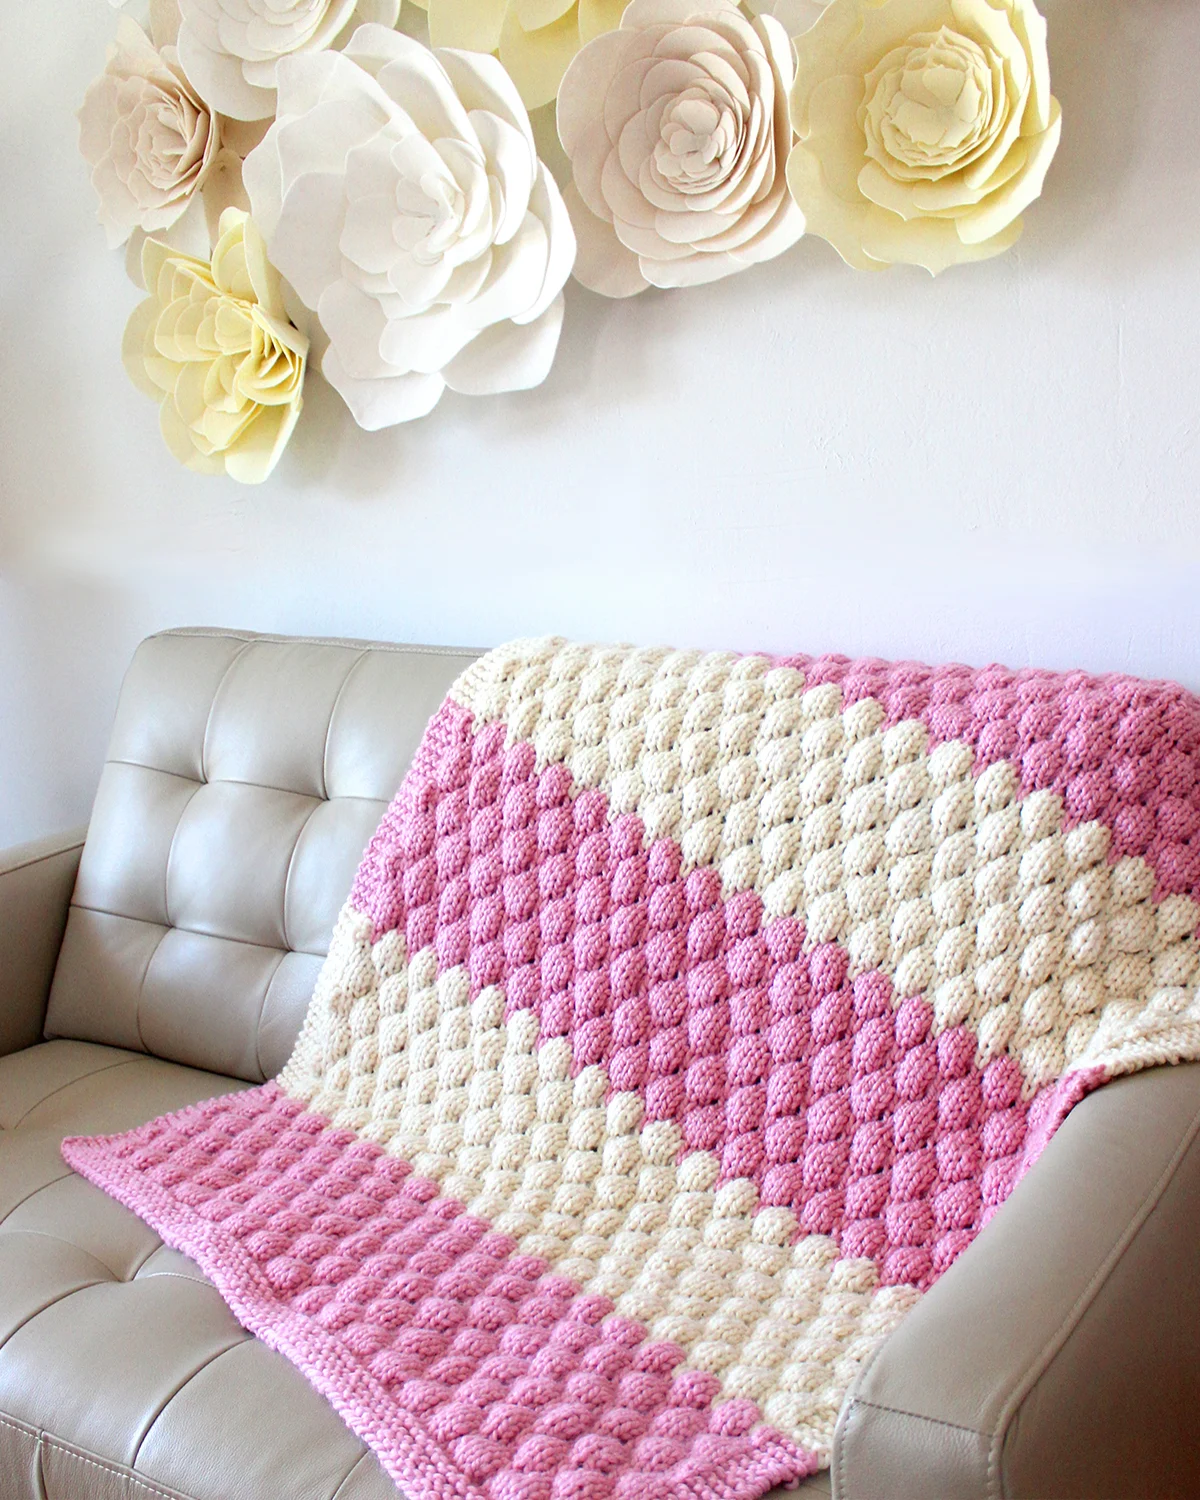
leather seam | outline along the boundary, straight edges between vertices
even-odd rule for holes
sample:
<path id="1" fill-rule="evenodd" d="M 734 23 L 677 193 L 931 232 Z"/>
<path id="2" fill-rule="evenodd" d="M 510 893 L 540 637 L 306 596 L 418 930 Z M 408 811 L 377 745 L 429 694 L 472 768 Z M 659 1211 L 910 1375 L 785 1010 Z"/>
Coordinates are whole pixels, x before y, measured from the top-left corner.
<path id="1" fill-rule="evenodd" d="M 55 1296 L 17 1323 L 0 1341 L 0 1349 L 4 1348 L 19 1332 L 51 1308 L 62 1303 L 81 1292 L 96 1286 L 114 1285 L 119 1284 L 118 1279 L 110 1275 L 106 1278 L 99 1278 L 77 1287 L 73 1287 Z"/>
<path id="2" fill-rule="evenodd" d="M 151 1255 L 146 1257 L 127 1280 L 131 1282 L 134 1278 L 140 1280 L 160 1277 L 186 1280 L 193 1284 L 204 1287 L 212 1287 L 212 1283 L 201 1276 L 193 1276 L 179 1271 L 153 1271 L 142 1273 L 144 1267 L 158 1249 L 165 1248 L 165 1244 L 160 1244 Z"/>
<path id="3" fill-rule="evenodd" d="M 144 996 L 146 982 L 150 968 L 168 933 L 174 929 L 169 924 L 163 927 L 153 948 L 147 957 L 139 982 L 136 996 L 134 1020 L 139 1044 L 143 1053 L 147 1055 L 153 1055 L 146 1045 L 141 1024 L 141 1007 Z"/>
<path id="4" fill-rule="evenodd" d="M 440 646 L 368 641 L 354 638 L 287 636 L 265 633 L 243 632 L 212 627 L 175 627 L 156 632 L 150 639 L 176 636 L 236 640 L 248 645 L 257 642 L 290 644 L 295 643 L 345 649 L 355 649 L 390 653 L 462 657 L 474 660 L 483 654 L 486 648 Z"/>
<path id="5" fill-rule="evenodd" d="M 177 841 L 178 831 L 187 810 L 202 786 L 207 782 L 194 782 L 192 791 L 179 811 L 164 865 L 164 882 L 163 887 L 165 924 L 168 928 L 174 925 L 171 919 L 169 903 L 169 875 L 174 851 Z"/>
<path id="6" fill-rule="evenodd" d="M 855 1397 L 853 1406 L 860 1409 L 866 1408 L 890 1414 L 983 1438 L 990 1437 L 988 1433 L 966 1425 L 892 1406 Z"/>
<path id="7" fill-rule="evenodd" d="M 128 1057 L 99 1067 L 61 1084 L 39 1099 L 24 1112 L 9 1129 L 15 1130 L 39 1107 L 62 1092 L 80 1082 L 116 1068 L 133 1065 L 141 1059 L 134 1057 Z"/>
<path id="8" fill-rule="evenodd" d="M 1041 1377 L 1048 1369 L 1144 1228 L 1146 1222 L 1159 1203 L 1200 1133 L 1200 1109 L 1196 1109 L 1169 1160 L 1116 1241 L 1064 1317 L 1053 1335 L 1044 1342 L 1042 1348 L 1012 1392 L 999 1414 L 991 1436 L 988 1459 L 988 1500 L 1008 1500 L 1001 1456 L 1011 1422 Z"/>
<path id="9" fill-rule="evenodd" d="M 265 1080 L 266 1075 L 261 1060 L 261 1028 L 267 1000 L 273 983 L 288 953 L 298 950 L 280 950 L 278 960 L 265 986 L 254 1025 L 254 1057 L 256 1069 L 261 1078 Z M 285 912 L 286 910 L 286 881 L 285 883 Z"/>
<path id="10" fill-rule="evenodd" d="M 11 1215 L 15 1211 L 46 1188 L 77 1174 L 68 1168 L 57 1177 L 32 1189 L 9 1208 L 4 1220 L 0 1220 L 0 1233 L 4 1233 L 3 1225 Z"/>
<path id="11" fill-rule="evenodd" d="M 0 1220 L 0 1236 L 33 1236 L 50 1239 L 67 1246 L 76 1252 L 92 1260 L 106 1271 L 114 1283 L 120 1284 L 122 1279 L 107 1263 L 91 1251 L 61 1235 L 44 1230 L 23 1228 L 9 1229 L 4 1228 L 8 1215 L 5 1220 Z"/>
<path id="12" fill-rule="evenodd" d="M 287 929 L 288 925 L 287 918 L 288 894 L 297 851 L 306 830 L 319 808 L 328 805 L 328 799 L 318 801 L 309 811 L 296 835 L 285 875 L 280 914 L 281 918 L 280 927 L 283 938 L 283 952 L 297 951 L 292 947 Z"/>
<path id="13" fill-rule="evenodd" d="M 351 679 L 362 663 L 369 656 L 369 650 L 365 647 L 352 661 L 340 685 L 332 703 L 325 733 L 321 761 L 321 784 L 325 801 L 331 800 L 329 794 L 327 768 L 330 737 L 336 713 Z"/>
<path id="14" fill-rule="evenodd" d="M 131 1458 L 130 1467 L 135 1467 L 141 1450 L 151 1431 L 175 1399 L 199 1373 L 211 1366 L 227 1353 L 247 1342 L 247 1336 L 238 1339 L 213 1353 L 185 1376 L 182 1380 L 161 1403 L 138 1440 Z"/>
<path id="15" fill-rule="evenodd" d="M 304 949 L 280 948 L 231 935 L 210 932 L 177 924 L 167 926 L 149 919 L 134 916 L 100 907 L 78 905 L 76 909 L 124 921 L 134 922 L 146 927 L 159 927 L 162 934 L 159 941 L 170 931 L 208 938 L 221 942 L 237 944 L 258 949 L 265 953 L 279 953 L 285 955 L 290 952 L 323 959 L 328 955 Z"/>
<path id="16" fill-rule="evenodd" d="M 848 1431 L 856 1413 L 856 1409 L 862 1404 L 853 1392 L 862 1384 L 869 1372 L 878 1360 L 887 1342 L 885 1338 L 876 1344 L 862 1366 L 843 1399 L 842 1409 L 845 1413 L 845 1433 L 841 1436 L 835 1423 L 833 1446 L 837 1469 L 831 1462 L 831 1480 L 836 1477 L 834 1500 L 838 1500 L 845 1477 L 845 1450 Z"/>
<path id="17" fill-rule="evenodd" d="M 115 765 L 144 770 L 154 774 L 189 783 L 197 788 L 204 786 L 235 786 L 275 792 L 316 802 L 331 801 L 360 801 L 386 804 L 387 799 L 354 793 L 340 794 L 336 797 L 320 796 L 272 783 L 235 777 L 222 777 L 215 780 L 201 779 L 171 771 L 162 767 L 120 757 L 109 757 L 104 765 Z M 6 873 L 0 870 L 0 880 Z M 44 856 L 52 859 L 57 855 Z M 82 842 L 77 846 L 71 846 L 83 848 Z"/>
<path id="18" fill-rule="evenodd" d="M 242 643 L 227 664 L 214 689 L 201 740 L 200 755 L 200 763 L 201 783 L 208 783 L 206 764 L 207 745 L 217 701 L 224 686 L 235 665 L 248 650 L 251 643 L 250 639 L 232 636 L 228 639 L 240 639 Z"/>
<path id="19" fill-rule="evenodd" d="M 336 1487 L 330 1496 L 330 1500 L 337 1500 L 354 1474 L 369 1457 L 371 1450 L 368 1449 L 356 1457 L 349 1468 L 338 1482 Z"/>
<path id="20" fill-rule="evenodd" d="M 104 1460 L 97 1456 L 93 1456 L 43 1430 L 37 1433 L 39 1447 L 53 1448 L 66 1456 L 123 1480 L 131 1485 L 163 1500 L 185 1500 L 180 1491 L 163 1488 L 153 1482 L 141 1478 L 125 1467 Z"/>
<path id="21" fill-rule="evenodd" d="M 840 1441 L 835 1427 L 834 1457 L 836 1465 L 831 1465 L 831 1486 L 835 1500 L 841 1500 L 844 1491 L 846 1474 L 845 1457 L 850 1428 L 855 1419 L 858 1402 L 850 1401 L 845 1408 L 846 1412 L 845 1424 Z"/>
<path id="22" fill-rule="evenodd" d="M 85 840 L 81 838 L 76 842 L 65 844 L 46 853 L 35 856 L 16 864 L 9 864 L 0 869 L 0 882 L 9 877 L 34 869 L 38 866 L 59 859 L 84 847 Z"/>
<path id="23" fill-rule="evenodd" d="M 123 1279 L 124 1284 L 129 1284 L 136 1279 L 143 1266 L 156 1254 L 159 1249 L 164 1248 L 165 1242 L 160 1239 L 158 1243 L 151 1247 Z"/>

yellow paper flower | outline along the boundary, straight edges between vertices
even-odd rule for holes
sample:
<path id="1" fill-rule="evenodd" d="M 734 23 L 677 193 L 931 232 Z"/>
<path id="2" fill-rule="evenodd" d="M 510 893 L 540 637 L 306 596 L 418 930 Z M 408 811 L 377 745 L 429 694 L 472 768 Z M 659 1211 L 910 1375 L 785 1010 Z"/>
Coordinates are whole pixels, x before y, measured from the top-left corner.
<path id="1" fill-rule="evenodd" d="M 922 266 L 934 274 L 957 262 L 991 257 L 1011 247 L 1022 231 L 1021 212 L 1038 196 L 1061 133 L 1061 110 L 1050 92 L 1045 22 L 1030 0 L 833 0 L 813 28 L 798 40 L 799 65 L 791 99 L 792 122 L 798 138 L 788 163 L 788 184 L 811 232 L 829 240 L 850 265 L 868 270 L 899 262 Z"/>
<path id="2" fill-rule="evenodd" d="M 308 340 L 289 320 L 282 299 L 278 274 L 268 262 L 263 238 L 245 212 L 231 207 L 221 215 L 219 236 L 209 263 L 184 255 L 151 238 L 143 244 L 142 274 L 150 295 L 135 309 L 127 324 L 123 345 L 124 363 L 136 387 L 160 403 L 162 433 L 169 449 L 182 464 L 200 473 L 225 473 L 242 483 L 259 483 L 271 473 L 290 436 L 301 409 Z"/>
<path id="3" fill-rule="evenodd" d="M 496 54 L 516 85 L 527 110 L 553 102 L 567 68 L 583 44 L 618 27 L 627 0 L 427 0 L 431 46 Z"/>

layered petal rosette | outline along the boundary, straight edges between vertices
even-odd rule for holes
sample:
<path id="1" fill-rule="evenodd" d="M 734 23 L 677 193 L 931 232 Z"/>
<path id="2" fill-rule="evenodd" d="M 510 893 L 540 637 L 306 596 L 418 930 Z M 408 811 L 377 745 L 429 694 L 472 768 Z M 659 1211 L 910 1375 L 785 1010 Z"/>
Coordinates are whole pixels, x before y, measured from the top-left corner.
<path id="1" fill-rule="evenodd" d="M 280 116 L 245 164 L 246 185 L 273 262 L 317 319 L 329 341 L 321 369 L 365 429 L 380 428 L 428 414 L 447 386 L 470 395 L 531 388 L 546 378 L 557 347 L 563 309 L 561 292 L 574 260 L 575 242 L 567 210 L 551 177 L 537 157 L 528 116 L 504 68 L 491 56 L 428 49 L 395 31 L 364 25 L 343 52 L 291 58 L 279 67 Z"/>
<path id="2" fill-rule="evenodd" d="M 650 286 L 675 287 L 713 281 L 780 254 L 804 233 L 804 218 L 787 191 L 785 170 L 792 139 L 787 100 L 795 68 L 791 44 L 781 25 L 768 15 L 748 20 L 730 0 L 631 0 L 618 30 L 588 43 L 568 69 L 558 97 L 558 131 L 572 167 L 573 183 L 567 195 L 580 247 L 574 275 L 585 285 L 608 296 L 630 296 Z"/>
<path id="3" fill-rule="evenodd" d="M 178 44 L 181 61 L 190 79 L 213 108 L 238 120 L 267 119 L 276 112 L 276 70 L 281 59 L 299 53 L 317 52 L 344 43 L 359 24 L 372 21 L 394 27 L 399 16 L 400 0 L 179 0 L 181 19 Z"/>
<path id="4" fill-rule="evenodd" d="M 244 484 L 262 482 L 274 469 L 300 414 L 308 340 L 287 318 L 277 273 L 269 263 L 261 234 L 243 211 L 229 207 L 221 216 L 217 241 L 209 263 L 184 255 L 151 238 L 142 247 L 142 274 L 150 295 L 133 311 L 126 329 L 123 351 L 126 367 L 137 388 L 160 403 L 162 432 L 170 452 L 187 467 L 202 473 L 225 473 Z"/>
<path id="5" fill-rule="evenodd" d="M 812 231 L 829 240 L 848 263 L 864 270 L 908 262 L 937 273 L 953 263 L 995 256 L 1010 247 L 1022 232 L 1021 212 L 1038 196 L 1061 134 L 1061 109 L 1050 91 L 1045 22 L 1030 0 L 834 0 L 804 39 L 792 97 L 792 120 L 799 139 L 788 164 L 788 181 Z"/>
<path id="6" fill-rule="evenodd" d="M 125 242 L 136 228 L 152 233 L 168 228 L 182 216 L 204 182 L 220 148 L 220 124 L 188 80 L 173 46 L 157 47 L 134 21 L 122 16 L 102 74 L 88 89 L 79 112 L 81 151 L 91 168 L 91 180 L 100 200 L 99 217 L 112 247 Z"/>

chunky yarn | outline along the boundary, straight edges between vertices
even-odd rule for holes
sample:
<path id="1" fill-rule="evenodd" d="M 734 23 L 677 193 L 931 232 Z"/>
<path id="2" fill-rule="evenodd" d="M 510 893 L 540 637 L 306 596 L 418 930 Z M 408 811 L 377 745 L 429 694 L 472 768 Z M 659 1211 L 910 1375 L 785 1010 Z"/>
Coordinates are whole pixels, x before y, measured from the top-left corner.
<path id="1" fill-rule="evenodd" d="M 861 1364 L 997 1211 L 1075 1101 L 1116 1074 L 1199 1056 L 1200 704 L 1178 687 L 1117 677 L 577 646 L 555 640 L 513 643 L 479 659 L 450 691 L 363 859 L 293 1056 L 276 1082 L 186 1109 L 119 1136 L 66 1141 L 65 1158 L 200 1263 L 245 1325 L 296 1362 L 416 1500 L 749 1500 L 827 1464 L 838 1406 Z"/>

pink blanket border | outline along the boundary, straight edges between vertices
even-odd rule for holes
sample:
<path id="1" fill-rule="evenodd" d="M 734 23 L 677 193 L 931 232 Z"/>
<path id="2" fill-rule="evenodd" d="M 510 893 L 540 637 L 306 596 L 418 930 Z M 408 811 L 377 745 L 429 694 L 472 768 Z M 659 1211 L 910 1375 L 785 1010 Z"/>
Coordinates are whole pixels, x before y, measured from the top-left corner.
<path id="1" fill-rule="evenodd" d="M 140 1142 L 149 1147 L 165 1132 L 191 1134 L 195 1122 L 220 1112 L 251 1120 L 263 1110 L 291 1103 L 275 1082 L 192 1106 L 130 1131 L 108 1136 L 65 1138 L 61 1154 L 73 1169 L 142 1218 L 174 1249 L 193 1258 L 219 1291 L 241 1325 L 290 1360 L 331 1403 L 354 1433 L 375 1451 L 388 1475 L 423 1500 L 495 1500 L 494 1493 L 465 1476 L 448 1458 L 445 1447 L 360 1360 L 339 1335 L 284 1299 L 242 1241 L 220 1223 L 212 1223 L 129 1158 Z M 635 1487 L 616 1491 L 643 1500 L 753 1500 L 777 1486 L 793 1488 L 820 1468 L 819 1459 L 770 1427 L 759 1425 L 753 1432 L 720 1440 L 727 1456 L 714 1460 L 697 1454 L 674 1466 L 674 1473 L 628 1475 Z M 385 1160 L 381 1147 L 356 1140 L 350 1148 L 358 1159 Z M 326 1118 L 304 1111 L 307 1127 L 338 1135 Z M 424 1199 L 438 1194 L 436 1184 L 410 1176 L 409 1181 Z M 402 1173 L 408 1168 L 396 1158 L 386 1159 Z M 450 1211 L 462 1213 L 461 1205 L 440 1200 Z"/>

